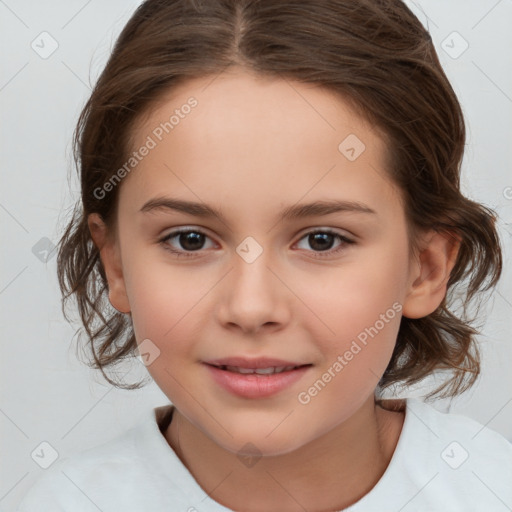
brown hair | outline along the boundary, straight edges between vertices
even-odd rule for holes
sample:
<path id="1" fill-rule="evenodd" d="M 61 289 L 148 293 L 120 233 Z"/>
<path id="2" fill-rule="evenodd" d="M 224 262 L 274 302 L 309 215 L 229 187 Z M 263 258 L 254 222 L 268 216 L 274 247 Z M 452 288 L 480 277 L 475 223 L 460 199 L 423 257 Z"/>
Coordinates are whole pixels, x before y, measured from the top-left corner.
<path id="1" fill-rule="evenodd" d="M 394 353 L 378 387 L 383 389 L 393 384 L 412 384 L 439 370 L 450 370 L 450 378 L 427 397 L 459 395 L 473 384 L 481 370 L 475 336 L 478 332 L 466 314 L 477 293 L 494 287 L 501 274 L 502 256 L 493 211 L 461 195 L 459 177 L 465 142 L 465 123 L 459 102 L 441 66 L 428 31 L 401 0 L 147 0 L 139 6 L 119 36 L 107 64 L 81 114 L 74 135 L 74 155 L 81 182 L 81 202 L 77 203 L 72 217 L 59 243 L 58 275 L 63 297 L 63 313 L 69 297 L 75 298 L 93 357 L 89 365 L 100 370 L 109 382 L 126 390 L 141 387 L 140 383 L 127 385 L 111 380 L 104 370 L 135 353 L 136 343 L 130 316 L 115 311 L 109 303 L 106 276 L 96 247 L 92 242 L 86 219 L 91 212 L 98 212 L 110 228 L 114 226 L 119 186 L 100 199 L 93 192 L 104 185 L 123 164 L 130 152 L 130 135 L 138 116 L 170 88 L 191 78 L 216 75 L 232 65 L 260 75 L 317 84 L 335 92 L 353 105 L 357 112 L 381 130 L 388 141 L 389 153 L 388 172 L 403 194 L 411 245 L 416 251 L 416 234 L 431 228 L 461 240 L 458 257 L 448 282 L 448 294 L 435 312 L 419 320 L 402 317 Z M 462 309 L 458 315 L 450 310 L 457 284 Z"/>

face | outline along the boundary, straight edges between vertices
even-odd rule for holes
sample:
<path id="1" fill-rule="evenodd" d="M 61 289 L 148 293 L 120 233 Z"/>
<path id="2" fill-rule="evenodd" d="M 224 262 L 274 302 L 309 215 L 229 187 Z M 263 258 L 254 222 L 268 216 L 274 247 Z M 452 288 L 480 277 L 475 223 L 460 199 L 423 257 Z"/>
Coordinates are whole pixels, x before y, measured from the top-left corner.
<path id="1" fill-rule="evenodd" d="M 386 147 L 382 138 L 338 97 L 324 89 L 295 82 L 257 78 L 245 73 L 225 72 L 212 81 L 212 77 L 189 81 L 167 95 L 138 123 L 133 134 L 133 149 L 151 147 L 120 184 L 116 241 L 121 271 L 115 286 L 112 278 L 110 299 L 115 307 L 130 313 L 139 347 L 144 342 L 151 376 L 187 420 L 221 446 L 234 452 L 251 442 L 264 454 L 286 453 L 308 443 L 342 424 L 370 398 L 390 359 L 400 324 L 401 310 L 411 284 L 409 247 L 401 195 L 384 171 Z M 282 366 L 295 368 L 271 375 L 265 373 Z M 183 202 L 199 203 L 187 212 Z M 164 124 L 175 113 L 172 128 Z M 207 206 L 220 216 L 209 215 Z"/>

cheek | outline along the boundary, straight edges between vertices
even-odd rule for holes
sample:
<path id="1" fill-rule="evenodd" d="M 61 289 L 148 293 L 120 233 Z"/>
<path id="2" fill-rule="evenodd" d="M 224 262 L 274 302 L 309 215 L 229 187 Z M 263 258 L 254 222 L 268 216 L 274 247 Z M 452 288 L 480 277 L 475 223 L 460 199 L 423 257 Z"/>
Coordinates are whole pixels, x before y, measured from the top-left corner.
<path id="1" fill-rule="evenodd" d="M 163 258 L 157 261 L 146 258 L 139 257 L 132 253 L 132 257 L 124 263 L 127 271 L 125 277 L 126 287 L 131 309 L 133 326 L 138 342 L 146 338 L 153 339 L 165 349 L 165 344 L 172 342 L 174 350 L 180 350 L 180 340 L 187 340 L 190 336 L 190 330 L 198 325 L 197 319 L 202 300 L 212 288 L 214 281 L 204 273 L 166 263 Z"/>
<path id="2" fill-rule="evenodd" d="M 189 273 L 163 265 L 143 266 L 133 268 L 141 268 L 128 279 L 127 288 L 132 314 L 132 321 L 136 339 L 141 349 L 149 349 L 151 360 L 147 369 L 156 383 L 172 401 L 187 410 L 187 398 L 191 392 L 194 396 L 201 396 L 200 390 L 194 390 L 193 385 L 188 378 L 188 368 L 196 359 L 197 340 L 201 340 L 201 331 L 205 330 L 200 324 L 199 318 L 206 318 L 205 312 L 201 310 L 202 300 L 211 288 L 211 278 L 196 278 L 194 272 Z"/>
<path id="3" fill-rule="evenodd" d="M 308 291 L 306 302 L 319 317 L 310 317 L 309 331 L 314 330 L 316 340 L 324 357 L 323 368 L 330 368 L 339 356 L 343 356 L 344 366 L 343 373 L 357 384 L 360 379 L 368 376 L 377 381 L 371 374 L 380 375 L 385 369 L 393 351 L 400 324 L 404 285 L 407 253 L 403 247 L 386 245 L 339 268 L 339 272 L 330 272 L 329 280 L 319 280 L 322 284 L 303 289 L 303 296 Z"/>

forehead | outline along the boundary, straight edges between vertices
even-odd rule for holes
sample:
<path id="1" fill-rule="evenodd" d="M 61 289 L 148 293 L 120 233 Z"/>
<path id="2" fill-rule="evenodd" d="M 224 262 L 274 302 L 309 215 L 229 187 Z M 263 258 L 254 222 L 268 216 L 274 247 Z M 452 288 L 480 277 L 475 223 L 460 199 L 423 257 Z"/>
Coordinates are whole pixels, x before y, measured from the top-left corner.
<path id="1" fill-rule="evenodd" d="M 152 147 L 122 183 L 121 201 L 128 205 L 140 207 L 152 195 L 169 194 L 196 201 L 201 200 L 222 207 L 236 205 L 264 213 L 264 205 L 283 205 L 305 200 L 338 198 L 373 203 L 371 207 L 389 209 L 389 199 L 396 199 L 397 191 L 384 170 L 386 148 L 383 138 L 340 97 L 333 92 L 317 86 L 283 79 L 268 79 L 245 73 L 225 72 L 217 76 L 201 77 L 181 84 L 161 97 L 137 120 L 132 135 L 132 149 L 136 151 L 151 141 Z"/>

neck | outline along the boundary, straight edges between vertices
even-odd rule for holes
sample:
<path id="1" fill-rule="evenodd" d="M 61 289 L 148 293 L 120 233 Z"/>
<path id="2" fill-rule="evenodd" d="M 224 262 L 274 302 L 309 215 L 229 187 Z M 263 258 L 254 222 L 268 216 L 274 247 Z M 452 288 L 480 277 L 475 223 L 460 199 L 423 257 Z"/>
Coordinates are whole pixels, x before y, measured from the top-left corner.
<path id="1" fill-rule="evenodd" d="M 189 422 L 178 410 L 174 411 L 173 418 L 165 433 L 167 441 L 198 483 L 214 500 L 231 509 L 252 512 L 264 510 L 268 512 L 277 511 L 286 512 L 343 509 L 358 501 L 373 488 L 385 471 L 391 459 L 400 435 L 404 417 L 404 411 L 389 411 L 374 403 L 373 394 L 353 416 L 326 434 L 292 452 L 275 456 L 263 456 L 254 464 L 242 464 L 237 454 L 224 449 Z"/>

